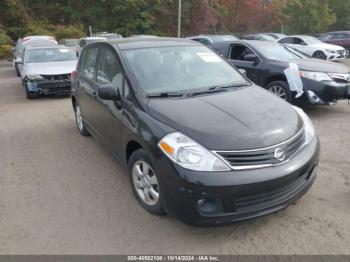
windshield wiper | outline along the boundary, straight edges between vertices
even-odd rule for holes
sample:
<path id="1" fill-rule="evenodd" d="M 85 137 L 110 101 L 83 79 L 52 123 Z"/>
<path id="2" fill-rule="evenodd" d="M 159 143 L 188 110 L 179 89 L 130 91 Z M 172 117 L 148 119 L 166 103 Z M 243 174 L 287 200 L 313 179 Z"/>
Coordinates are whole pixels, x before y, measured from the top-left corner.
<path id="1" fill-rule="evenodd" d="M 170 97 L 181 97 L 185 95 L 183 93 L 173 92 L 162 92 L 160 93 L 148 94 L 147 97 L 149 98 L 153 98 Z"/>
<path id="2" fill-rule="evenodd" d="M 230 88 L 235 88 L 250 85 L 250 83 L 246 82 L 247 83 L 238 84 L 222 86 L 212 86 L 205 90 L 189 93 L 186 95 L 191 97 L 203 94 L 207 94 L 223 92 L 227 91 Z"/>

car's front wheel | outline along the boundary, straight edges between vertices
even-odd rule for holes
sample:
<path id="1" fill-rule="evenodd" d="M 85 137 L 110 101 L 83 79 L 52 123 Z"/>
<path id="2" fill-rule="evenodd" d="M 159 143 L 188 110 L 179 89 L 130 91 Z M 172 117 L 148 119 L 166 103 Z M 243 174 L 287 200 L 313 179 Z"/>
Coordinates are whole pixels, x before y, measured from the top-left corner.
<path id="1" fill-rule="evenodd" d="M 84 124 L 84 121 L 80 106 L 79 106 L 77 102 L 75 105 L 75 116 L 77 127 L 81 135 L 85 136 L 89 136 L 90 135 Z"/>
<path id="2" fill-rule="evenodd" d="M 316 51 L 313 55 L 312 57 L 318 59 L 326 60 L 327 58 L 327 57 L 324 52 L 320 51 Z"/>
<path id="3" fill-rule="evenodd" d="M 292 103 L 292 94 L 289 87 L 288 83 L 284 81 L 273 81 L 267 85 L 266 89 L 275 95 L 286 101 L 290 103 Z"/>
<path id="4" fill-rule="evenodd" d="M 136 198 L 142 207 L 147 211 L 153 214 L 159 215 L 164 214 L 162 203 L 162 199 L 159 180 L 157 176 L 152 167 L 152 165 L 147 154 L 143 149 L 139 149 L 132 154 L 128 163 L 129 171 L 129 177 L 131 186 L 134 194 Z"/>

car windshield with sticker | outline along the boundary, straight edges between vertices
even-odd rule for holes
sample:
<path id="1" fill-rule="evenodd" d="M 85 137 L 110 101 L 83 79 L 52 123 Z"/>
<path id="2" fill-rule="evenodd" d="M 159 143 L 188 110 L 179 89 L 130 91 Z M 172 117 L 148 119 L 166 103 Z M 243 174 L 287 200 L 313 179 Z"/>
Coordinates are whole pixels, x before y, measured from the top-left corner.
<path id="1" fill-rule="evenodd" d="M 202 46 L 177 46 L 175 47 L 164 47 L 136 49 L 128 50 L 124 51 L 124 57 L 132 70 L 138 83 L 142 90 L 149 94 L 163 92 L 187 92 L 216 87 L 246 85 L 247 81 L 240 73 L 221 57 L 206 47 Z"/>

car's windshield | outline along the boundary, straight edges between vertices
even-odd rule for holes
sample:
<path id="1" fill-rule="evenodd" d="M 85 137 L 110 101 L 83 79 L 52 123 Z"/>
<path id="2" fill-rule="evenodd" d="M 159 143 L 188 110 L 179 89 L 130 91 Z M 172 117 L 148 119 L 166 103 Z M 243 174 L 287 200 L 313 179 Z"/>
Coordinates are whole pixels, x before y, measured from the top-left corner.
<path id="1" fill-rule="evenodd" d="M 320 40 L 314 37 L 310 36 L 305 36 L 307 37 L 303 37 L 302 40 L 303 40 L 308 44 L 313 44 L 322 43 Z"/>
<path id="2" fill-rule="evenodd" d="M 216 36 L 211 36 L 211 37 L 215 43 L 216 42 L 231 41 L 238 40 L 237 38 L 231 35 L 218 35 Z"/>
<path id="3" fill-rule="evenodd" d="M 128 50 L 124 51 L 125 57 L 133 72 L 139 85 L 146 93 L 150 94 L 164 92 L 179 92 L 183 93 L 206 89 L 213 87 L 244 85 L 249 84 L 243 76 L 224 60 L 219 56 L 206 47 L 202 46 L 180 46 L 178 47 L 166 47 Z"/>
<path id="4" fill-rule="evenodd" d="M 26 63 L 37 63 L 46 62 L 65 61 L 76 60 L 76 59 L 68 48 L 40 48 L 40 49 L 36 49 L 28 50 L 26 57 Z"/>
<path id="5" fill-rule="evenodd" d="M 273 44 L 273 43 L 269 45 L 260 45 L 256 46 L 256 47 L 260 53 L 268 59 L 273 60 L 284 60 L 299 59 L 303 57 L 297 55 L 297 54 L 286 47 L 279 44 Z"/>

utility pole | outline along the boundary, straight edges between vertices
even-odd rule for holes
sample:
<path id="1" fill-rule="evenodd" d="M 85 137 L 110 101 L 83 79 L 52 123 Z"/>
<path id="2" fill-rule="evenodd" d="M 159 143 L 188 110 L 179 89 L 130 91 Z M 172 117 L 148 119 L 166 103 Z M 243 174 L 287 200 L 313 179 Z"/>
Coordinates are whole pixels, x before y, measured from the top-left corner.
<path id="1" fill-rule="evenodd" d="M 180 39 L 181 35 L 181 17 L 182 19 L 181 14 L 181 8 L 182 0 L 178 0 L 178 30 L 177 35 Z"/>

